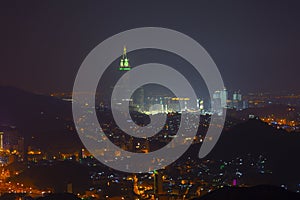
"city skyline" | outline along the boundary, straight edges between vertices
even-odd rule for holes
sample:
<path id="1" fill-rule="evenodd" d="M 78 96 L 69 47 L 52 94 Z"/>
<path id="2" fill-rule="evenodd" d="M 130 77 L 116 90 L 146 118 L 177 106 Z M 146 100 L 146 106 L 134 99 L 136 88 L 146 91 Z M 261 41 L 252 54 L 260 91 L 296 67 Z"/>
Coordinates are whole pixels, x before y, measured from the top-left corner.
<path id="1" fill-rule="evenodd" d="M 52 1 L 9 1 L 1 3 L 0 89 L 0 200 L 155 200 L 248 199 L 300 199 L 300 161 L 299 157 L 300 125 L 300 86 L 298 82 L 300 73 L 300 1 L 295 0 L 285 1 L 281 0 L 227 1 L 209 0 L 184 2 L 180 1 Z"/>

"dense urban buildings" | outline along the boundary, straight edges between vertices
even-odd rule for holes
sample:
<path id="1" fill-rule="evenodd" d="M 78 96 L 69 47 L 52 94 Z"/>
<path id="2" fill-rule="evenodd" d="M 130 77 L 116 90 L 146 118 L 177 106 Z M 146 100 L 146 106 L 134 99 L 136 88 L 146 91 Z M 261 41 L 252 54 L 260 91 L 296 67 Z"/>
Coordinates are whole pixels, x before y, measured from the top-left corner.
<path id="1" fill-rule="evenodd" d="M 0 91 L 0 200 L 201 200 L 220 199 L 224 200 L 249 199 L 300 199 L 300 161 L 299 157 L 300 135 L 300 90 L 299 86 L 300 18 L 300 2 L 296 0 L 284 1 L 181 1 L 46 1 L 1 1 Z M 143 170 L 128 170 L 144 165 Z M 202 150 L 211 150 L 205 157 Z M 166 74 L 157 69 L 168 69 Z M 134 81 L 147 84 L 134 85 Z M 79 79 L 82 87 L 77 89 Z M 142 158 L 137 161 L 132 158 L 136 157 Z M 217 134 L 212 130 L 221 130 Z M 177 149 L 184 149 L 180 154 Z"/>
<path id="2" fill-rule="evenodd" d="M 197 108 L 193 111 L 170 109 L 177 106 L 179 101 L 189 101 L 188 97 L 179 98 L 173 97 L 158 97 L 150 98 L 146 97 L 134 102 L 145 103 L 138 108 L 132 103 L 132 117 L 136 123 L 147 123 L 147 115 L 168 113 L 167 123 L 162 131 L 154 137 L 147 139 L 137 139 L 125 135 L 113 122 L 109 106 L 101 104 L 96 108 L 101 116 L 100 123 L 108 138 L 121 148 L 128 151 L 144 153 L 158 149 L 170 142 L 179 125 L 181 112 L 191 112 L 191 114 L 201 114 L 200 127 L 196 137 L 189 139 L 194 140 L 194 144 L 182 158 L 167 168 L 145 174 L 129 174 L 115 171 L 106 167 L 98 161 L 82 146 L 70 147 L 66 149 L 45 149 L 45 141 L 40 134 L 21 134 L 25 131 L 14 124 L 1 125 L 1 133 L 2 193 L 22 193 L 34 197 L 41 196 L 55 192 L 72 192 L 81 198 L 112 199 L 117 196 L 126 199 L 150 199 L 156 197 L 163 199 L 189 199 L 197 197 L 226 186 L 234 186 L 239 187 L 250 186 L 261 183 L 271 182 L 280 187 L 297 192 L 299 191 L 299 183 L 282 180 L 274 164 L 273 154 L 265 152 L 256 152 L 250 149 L 248 153 L 237 154 L 230 157 L 221 159 L 213 154 L 209 159 L 199 160 L 195 153 L 205 138 L 205 131 L 209 125 L 211 115 L 220 115 L 220 113 L 206 108 L 204 100 L 199 99 Z M 291 137 L 299 137 L 299 100 L 297 95 L 276 94 L 244 95 L 239 92 L 223 90 L 223 96 L 220 90 L 216 92 L 213 101 L 217 101 L 227 109 L 227 117 L 222 137 L 228 136 L 239 130 L 245 133 L 244 137 L 249 137 L 247 130 L 249 125 L 256 132 L 263 135 L 275 134 L 268 139 L 278 136 L 287 140 Z M 40 106 L 37 120 L 43 125 L 54 127 L 61 123 L 64 132 L 72 138 L 75 133 L 75 128 L 69 116 L 52 115 Z M 69 107 L 72 103 L 68 94 L 53 93 L 49 100 L 61 102 Z M 47 181 L 52 178 L 43 175 L 47 170 L 50 174 L 56 173 L 65 181 L 57 186 Z M 67 167 L 82 170 L 82 173 L 65 176 L 63 170 Z M 145 111 L 149 104 L 156 103 L 161 106 L 156 110 Z M 42 182 L 36 185 L 31 181 L 35 180 L 34 174 L 38 177 L 44 177 Z M 247 102 L 248 107 L 243 107 L 241 102 Z M 83 182 L 76 181 L 77 176 L 82 178 Z M 220 99 L 228 94 L 226 101 Z M 119 157 L 123 156 L 116 152 L 115 156 Z M 39 98 L 33 94 L 31 98 Z M 281 163 L 280 165 L 288 165 L 288 163 Z M 22 96 L 22 92 L 15 91 Z M 51 143 L 55 144 L 55 138 Z M 48 121 L 54 122 L 49 125 Z M 55 105 L 51 110 L 56 109 Z"/>

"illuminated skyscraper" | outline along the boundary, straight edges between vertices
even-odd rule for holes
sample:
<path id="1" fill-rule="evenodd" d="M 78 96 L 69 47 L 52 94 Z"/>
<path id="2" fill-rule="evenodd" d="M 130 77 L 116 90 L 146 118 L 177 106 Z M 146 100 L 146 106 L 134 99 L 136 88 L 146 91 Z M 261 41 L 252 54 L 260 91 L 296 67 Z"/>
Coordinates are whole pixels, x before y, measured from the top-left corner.
<path id="1" fill-rule="evenodd" d="M 213 95 L 213 98 L 211 103 L 212 107 L 212 112 L 215 113 L 220 114 L 222 113 L 221 104 L 220 91 L 215 91 Z"/>
<path id="2" fill-rule="evenodd" d="M 129 59 L 127 56 L 127 51 L 126 46 L 124 46 L 123 51 L 123 53 L 121 57 L 119 65 L 118 70 L 123 72 L 124 70 L 125 72 L 131 70 L 131 65 L 130 67 Z M 128 91 L 128 93 L 132 93 L 131 92 L 129 88 L 130 82 L 130 77 L 128 73 L 125 73 L 123 80 L 123 81 L 122 85 L 118 86 L 119 87 L 123 89 L 121 90 Z M 121 104 L 129 102 L 129 106 L 132 107 L 134 106 L 132 104 L 133 102 L 131 98 L 129 99 L 112 99 L 112 101 L 115 107 L 116 106 L 121 105 Z M 114 87 L 116 87 L 115 85 Z"/>
<path id="3" fill-rule="evenodd" d="M 138 88 L 134 93 L 133 98 L 132 96 L 133 100 L 133 101 L 136 111 L 143 112 L 144 110 L 144 88 L 142 87 Z"/>
<path id="4" fill-rule="evenodd" d="M 202 99 L 197 99 L 197 108 L 203 115 L 204 111 L 204 100 Z"/>
<path id="5" fill-rule="evenodd" d="M 135 91 L 134 99 L 127 99 L 130 101 L 131 105 L 130 105 L 133 109 L 137 111 L 142 112 L 144 111 L 144 90 L 142 86 Z M 129 59 L 127 56 L 127 51 L 126 46 L 124 46 L 123 51 L 123 53 L 120 62 L 119 70 L 122 71 L 127 71 L 131 70 L 131 65 L 130 67 Z M 130 84 L 130 78 L 128 74 L 127 77 L 126 77 L 128 81 L 127 84 Z M 123 85 L 124 89 L 127 90 L 126 85 Z M 124 100 L 122 101 L 126 101 L 128 100 Z M 130 92 L 129 90 L 128 92 Z"/>
<path id="6" fill-rule="evenodd" d="M 242 101 L 242 94 L 241 96 L 240 92 L 234 92 L 233 97 L 234 102 L 235 100 L 238 101 Z"/>
<path id="7" fill-rule="evenodd" d="M 226 89 L 224 89 L 220 91 L 221 106 L 222 108 L 226 108 L 227 106 L 228 92 Z"/>
<path id="8" fill-rule="evenodd" d="M 129 62 L 129 58 L 127 56 L 127 51 L 126 46 L 124 46 L 122 58 L 121 57 L 119 69 L 121 71 L 129 71 L 131 68 Z"/>
<path id="9" fill-rule="evenodd" d="M 219 114 L 217 115 L 222 115 L 223 113 L 223 109 L 227 107 L 228 91 L 225 89 L 224 89 L 220 91 L 215 91 L 213 95 L 212 106 L 212 112 Z"/>
<path id="10" fill-rule="evenodd" d="M 240 92 L 234 92 L 233 95 L 233 102 L 232 100 L 233 104 L 233 108 L 238 109 L 236 110 L 240 110 L 243 109 L 242 94 L 241 96 Z"/>

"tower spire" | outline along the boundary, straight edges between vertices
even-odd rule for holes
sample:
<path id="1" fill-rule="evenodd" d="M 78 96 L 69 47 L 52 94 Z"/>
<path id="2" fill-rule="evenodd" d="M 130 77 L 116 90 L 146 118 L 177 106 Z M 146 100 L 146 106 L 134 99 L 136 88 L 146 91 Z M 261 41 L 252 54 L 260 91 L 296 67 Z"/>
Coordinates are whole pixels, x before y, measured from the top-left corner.
<path id="1" fill-rule="evenodd" d="M 127 50 L 125 45 L 124 44 L 123 53 L 123 59 L 127 57 L 126 52 L 127 54 Z"/>

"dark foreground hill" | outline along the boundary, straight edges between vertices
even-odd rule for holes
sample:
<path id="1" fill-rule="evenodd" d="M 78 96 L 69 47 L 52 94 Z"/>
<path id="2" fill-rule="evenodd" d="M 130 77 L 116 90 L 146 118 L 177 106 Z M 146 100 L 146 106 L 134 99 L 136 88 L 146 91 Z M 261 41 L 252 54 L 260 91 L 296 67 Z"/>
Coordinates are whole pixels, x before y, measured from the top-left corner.
<path id="1" fill-rule="evenodd" d="M 300 200 L 300 194 L 288 191 L 282 188 L 271 186 L 261 185 L 263 186 L 257 186 L 248 188 L 244 187 L 225 187 L 207 194 L 202 197 L 193 200 L 273 200 L 277 199 L 286 200 Z"/>
<path id="2" fill-rule="evenodd" d="M 23 194 L 15 194 L 9 193 L 11 194 L 6 193 L 8 194 L 2 194 L 4 195 L 0 196 L 0 200 L 14 200 L 18 199 L 25 200 L 82 200 L 76 196 L 77 195 L 66 193 L 64 193 L 50 194 L 44 197 L 39 197 L 35 199 L 29 196 L 27 196 Z"/>
<path id="3" fill-rule="evenodd" d="M 48 196 L 44 197 L 37 198 L 36 200 L 79 200 L 81 199 L 76 196 L 77 195 L 66 193 L 62 193 L 60 194 L 52 194 Z"/>
<path id="4" fill-rule="evenodd" d="M 266 163 L 266 167 L 272 171 L 272 179 L 260 181 L 251 175 L 245 174 L 244 179 L 247 179 L 246 183 L 249 185 L 265 184 L 270 185 L 280 185 L 286 183 L 294 186 L 299 184 L 300 176 L 299 170 L 300 166 L 299 152 L 300 148 L 300 133 L 289 133 L 283 130 L 277 129 L 259 120 L 249 120 L 249 121 L 236 125 L 229 130 L 223 132 L 215 147 L 207 158 L 214 160 L 230 160 L 247 154 L 256 155 L 263 155 L 267 158 Z"/>
<path id="5" fill-rule="evenodd" d="M 17 176 L 10 178 L 10 181 L 15 182 L 21 182 L 27 185 L 31 185 L 41 189 L 53 188 L 55 192 L 62 192 L 66 191 L 67 185 L 68 183 L 72 183 L 73 191 L 77 193 L 86 191 L 92 183 L 89 178 L 89 170 L 86 166 L 82 165 L 77 162 L 67 161 L 58 161 L 49 166 L 32 166 L 26 169 L 21 173 Z"/>

